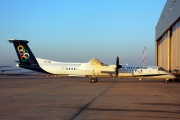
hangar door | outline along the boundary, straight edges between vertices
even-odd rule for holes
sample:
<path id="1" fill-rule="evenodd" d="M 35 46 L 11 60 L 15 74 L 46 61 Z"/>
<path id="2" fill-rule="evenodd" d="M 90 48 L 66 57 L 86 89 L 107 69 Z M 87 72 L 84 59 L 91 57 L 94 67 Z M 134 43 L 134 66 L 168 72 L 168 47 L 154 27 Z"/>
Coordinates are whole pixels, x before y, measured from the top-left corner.
<path id="1" fill-rule="evenodd" d="M 168 69 L 168 33 L 165 33 L 162 38 L 158 41 L 158 47 L 157 45 L 158 49 L 158 55 L 157 58 L 158 56 L 157 63 L 158 61 L 158 66 L 161 66 L 165 68 L 166 69 Z"/>
<path id="2" fill-rule="evenodd" d="M 180 20 L 174 24 L 172 28 L 171 44 L 171 68 L 172 70 L 178 68 L 176 67 L 180 68 Z"/>

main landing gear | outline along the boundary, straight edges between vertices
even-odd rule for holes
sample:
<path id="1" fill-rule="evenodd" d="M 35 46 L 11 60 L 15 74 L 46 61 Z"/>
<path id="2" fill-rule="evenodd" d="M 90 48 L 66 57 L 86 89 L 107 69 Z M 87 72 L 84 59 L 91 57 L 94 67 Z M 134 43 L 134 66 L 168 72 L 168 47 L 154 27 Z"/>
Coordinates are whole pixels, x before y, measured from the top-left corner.
<path id="1" fill-rule="evenodd" d="M 165 80 L 164 83 L 169 83 L 169 80 Z"/>
<path id="2" fill-rule="evenodd" d="M 94 83 L 98 82 L 97 78 L 91 78 L 90 83 Z"/>
<path id="3" fill-rule="evenodd" d="M 169 79 L 167 77 L 166 80 L 165 79 L 164 83 L 169 83 Z"/>
<path id="4" fill-rule="evenodd" d="M 94 83 L 98 82 L 97 77 L 99 73 L 97 73 L 97 76 L 95 73 L 93 68 L 93 72 L 92 77 L 90 81 L 90 83 Z"/>
<path id="5" fill-rule="evenodd" d="M 180 79 L 178 78 L 174 79 L 167 79 L 163 82 L 165 83 L 174 82 L 172 81 L 179 83 L 180 83 Z"/>

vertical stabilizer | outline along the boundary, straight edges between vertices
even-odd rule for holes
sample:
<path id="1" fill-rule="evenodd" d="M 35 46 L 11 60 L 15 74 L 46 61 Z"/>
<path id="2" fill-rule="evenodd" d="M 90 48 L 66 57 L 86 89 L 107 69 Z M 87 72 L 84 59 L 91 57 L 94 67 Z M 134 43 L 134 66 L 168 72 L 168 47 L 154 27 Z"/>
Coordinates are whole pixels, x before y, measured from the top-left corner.
<path id="1" fill-rule="evenodd" d="M 25 65 L 38 65 L 38 61 L 37 63 L 36 59 L 30 49 L 27 44 L 29 42 L 25 40 L 9 40 L 10 43 L 13 43 L 18 57 L 19 59 L 20 64 Z"/>
<path id="2" fill-rule="evenodd" d="M 11 39 L 9 41 L 11 44 L 12 42 L 14 46 L 18 57 L 19 59 L 19 63 L 21 64 L 18 64 L 19 67 L 31 70 L 35 70 L 35 71 L 47 73 L 47 72 L 42 69 L 39 65 L 35 57 L 30 49 L 27 44 L 29 42 L 25 40 L 21 40 Z"/>

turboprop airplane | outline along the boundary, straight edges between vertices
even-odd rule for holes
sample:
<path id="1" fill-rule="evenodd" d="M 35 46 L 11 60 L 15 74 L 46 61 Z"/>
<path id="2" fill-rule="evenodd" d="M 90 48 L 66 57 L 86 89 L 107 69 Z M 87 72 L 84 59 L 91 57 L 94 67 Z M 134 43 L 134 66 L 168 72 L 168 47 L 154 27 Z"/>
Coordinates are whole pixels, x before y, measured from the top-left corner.
<path id="1" fill-rule="evenodd" d="M 76 63 L 64 62 L 60 62 L 49 60 L 39 58 L 35 58 L 35 57 L 30 49 L 27 44 L 29 42 L 25 40 L 22 40 L 10 39 L 9 42 L 14 44 L 15 49 L 18 57 L 19 58 L 19 62 L 16 66 L 27 69 L 45 73 L 58 75 L 65 76 L 89 77 L 91 78 L 90 83 L 98 82 L 96 78 L 103 77 L 137 77 L 141 79 L 142 78 L 150 78 L 165 79 L 165 82 L 169 82 L 170 79 L 175 79 L 175 76 L 170 73 L 163 68 L 158 66 L 148 66 L 150 67 L 142 66 L 136 66 L 120 65 L 119 62 L 119 57 L 117 56 L 116 60 L 116 64 L 108 65 L 103 63 L 97 59 L 94 58 L 90 59 L 90 61 L 86 63 Z"/>
<path id="2" fill-rule="evenodd" d="M 2 68 L 9 67 L 13 67 L 11 66 L 0 66 L 0 73 L 1 71 L 1 73 L 5 73 L 7 71 L 12 71 L 21 70 L 19 69 L 11 69 L 7 70 L 5 69 L 1 69 Z"/>

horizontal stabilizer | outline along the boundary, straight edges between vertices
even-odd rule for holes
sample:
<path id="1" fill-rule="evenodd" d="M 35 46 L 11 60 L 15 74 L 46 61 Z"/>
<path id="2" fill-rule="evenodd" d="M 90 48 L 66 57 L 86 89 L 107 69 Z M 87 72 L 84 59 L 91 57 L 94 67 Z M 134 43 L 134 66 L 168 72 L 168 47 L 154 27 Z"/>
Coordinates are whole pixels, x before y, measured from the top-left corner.
<path id="1" fill-rule="evenodd" d="M 18 61 L 13 61 L 19 63 L 21 62 Z"/>

